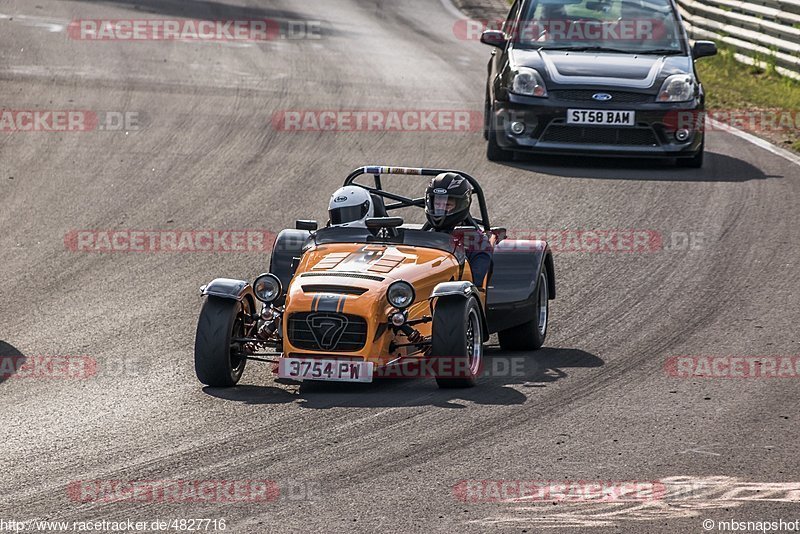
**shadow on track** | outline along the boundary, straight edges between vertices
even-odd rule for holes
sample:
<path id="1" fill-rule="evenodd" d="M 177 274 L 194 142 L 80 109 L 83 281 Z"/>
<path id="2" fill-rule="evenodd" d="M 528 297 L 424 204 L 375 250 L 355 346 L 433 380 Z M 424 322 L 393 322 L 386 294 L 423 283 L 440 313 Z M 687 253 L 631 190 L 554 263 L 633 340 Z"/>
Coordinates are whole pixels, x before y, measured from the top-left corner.
<path id="1" fill-rule="evenodd" d="M 213 397 L 250 404 L 280 404 L 298 401 L 303 408 L 324 409 L 336 407 L 407 407 L 430 406 L 454 408 L 466 408 L 464 404 L 456 401 L 466 401 L 482 405 L 506 405 L 523 404 L 530 396 L 509 386 L 518 385 L 529 388 L 545 387 L 549 383 L 568 377 L 565 368 L 591 368 L 604 366 L 603 360 L 592 354 L 576 349 L 545 348 L 533 353 L 514 353 L 502 352 L 490 346 L 486 348 L 484 372 L 476 387 L 461 389 L 439 389 L 432 378 L 416 379 L 397 379 L 383 378 L 369 384 L 306 382 L 299 386 L 284 386 L 276 383 L 268 386 L 244 385 L 229 389 L 215 388 L 203 388 L 204 392 Z"/>
<path id="2" fill-rule="evenodd" d="M 267 19 L 278 21 L 301 21 L 308 17 L 297 12 L 264 7 L 232 5 L 212 0 L 69 0 L 83 4 L 95 4 L 118 7 L 143 13 L 147 13 L 191 19 L 206 20 L 244 20 Z"/>
<path id="3" fill-rule="evenodd" d="M 25 356 L 17 349 L 9 343 L 0 340 L 0 385 L 14 374 L 6 371 L 11 368 L 16 369 L 25 361 Z"/>
<path id="4" fill-rule="evenodd" d="M 502 164 L 514 168 L 557 176 L 579 178 L 626 180 L 659 181 L 716 182 L 741 182 L 784 177 L 766 175 L 762 170 L 745 161 L 730 156 L 706 151 L 704 167 L 700 169 L 694 169 L 675 167 L 669 160 L 653 159 L 635 159 L 559 156 L 542 156 L 518 155 L 516 161 Z"/>

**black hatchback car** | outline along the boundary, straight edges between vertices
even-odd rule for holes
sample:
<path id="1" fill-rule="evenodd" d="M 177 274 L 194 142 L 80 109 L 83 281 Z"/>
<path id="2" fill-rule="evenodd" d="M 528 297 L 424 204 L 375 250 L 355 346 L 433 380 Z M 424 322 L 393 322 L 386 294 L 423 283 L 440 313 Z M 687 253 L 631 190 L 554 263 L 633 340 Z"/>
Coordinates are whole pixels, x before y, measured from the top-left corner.
<path id="1" fill-rule="evenodd" d="M 485 137 L 488 142 L 487 157 L 493 161 L 510 160 L 516 151 L 543 154 L 595 155 L 675 158 L 679 166 L 702 167 L 704 144 L 704 93 L 694 66 L 695 59 L 716 54 L 716 45 L 710 41 L 697 41 L 690 45 L 673 0 L 516 0 L 502 29 L 482 32 L 481 41 L 496 48 L 489 63 L 486 94 Z"/>

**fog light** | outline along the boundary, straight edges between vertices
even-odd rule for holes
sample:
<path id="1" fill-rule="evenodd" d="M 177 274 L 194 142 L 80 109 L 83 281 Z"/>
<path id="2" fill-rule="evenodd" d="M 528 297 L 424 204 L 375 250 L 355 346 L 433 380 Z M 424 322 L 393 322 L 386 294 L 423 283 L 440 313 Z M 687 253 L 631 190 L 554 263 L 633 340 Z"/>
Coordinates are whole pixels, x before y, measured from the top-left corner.
<path id="1" fill-rule="evenodd" d="M 513 122 L 512 122 L 510 127 L 513 134 L 517 135 L 521 135 L 525 130 L 525 124 L 521 122 L 517 121 Z"/>
<path id="2" fill-rule="evenodd" d="M 390 315 L 390 321 L 393 326 L 398 327 L 402 326 L 406 321 L 406 315 L 402 312 L 396 312 Z"/>
<path id="3" fill-rule="evenodd" d="M 675 139 L 682 142 L 689 138 L 690 133 L 689 130 L 685 129 L 680 129 L 675 132 Z"/>

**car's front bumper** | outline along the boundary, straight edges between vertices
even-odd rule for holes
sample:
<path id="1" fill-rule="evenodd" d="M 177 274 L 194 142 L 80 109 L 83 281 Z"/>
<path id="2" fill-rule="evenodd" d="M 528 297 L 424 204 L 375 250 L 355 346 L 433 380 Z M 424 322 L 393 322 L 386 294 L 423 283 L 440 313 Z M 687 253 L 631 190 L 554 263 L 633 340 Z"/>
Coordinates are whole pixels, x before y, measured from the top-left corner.
<path id="1" fill-rule="evenodd" d="M 630 104 L 615 104 L 586 101 L 563 101 L 552 99 L 514 98 L 518 101 L 496 101 L 491 112 L 492 127 L 488 133 L 495 136 L 497 144 L 504 149 L 531 153 L 647 157 L 692 157 L 700 150 L 703 139 L 702 128 L 698 127 L 703 107 L 699 101 L 677 104 L 644 103 Z M 567 109 L 619 110 L 635 112 L 635 126 L 596 126 L 567 124 Z M 688 136 L 683 142 L 676 139 L 675 134 L 678 129 L 688 129 Z M 513 133 L 511 126 L 514 122 L 525 124 L 523 133 Z"/>

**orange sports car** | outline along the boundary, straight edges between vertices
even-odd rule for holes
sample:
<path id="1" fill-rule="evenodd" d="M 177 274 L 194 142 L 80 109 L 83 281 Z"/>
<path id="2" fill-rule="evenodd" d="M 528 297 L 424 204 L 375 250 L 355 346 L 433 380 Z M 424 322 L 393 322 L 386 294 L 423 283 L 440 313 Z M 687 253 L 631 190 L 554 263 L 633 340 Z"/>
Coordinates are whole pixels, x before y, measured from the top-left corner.
<path id="1" fill-rule="evenodd" d="M 248 359 L 273 363 L 280 378 L 294 380 L 369 382 L 381 376 L 431 376 L 442 387 L 473 387 L 482 371 L 483 345 L 491 333 L 497 333 L 501 348 L 508 350 L 535 350 L 543 345 L 547 331 L 550 300 L 555 297 L 554 262 L 546 241 L 508 239 L 505 229 L 491 226 L 483 192 L 477 180 L 463 172 L 424 168 L 369 166 L 356 169 L 345 179 L 345 186 L 361 187 L 369 192 L 376 211 L 363 227 L 318 226 L 315 221 L 298 220 L 295 229 L 282 230 L 274 244 L 269 271 L 250 282 L 219 277 L 201 288 L 203 302 L 196 332 L 195 367 L 198 379 L 208 386 L 229 387 L 238 384 Z M 402 218 L 388 214 L 397 210 L 425 207 L 425 198 L 411 198 L 382 188 L 382 175 L 433 176 L 446 172 L 456 172 L 470 182 L 480 212 L 448 234 L 419 225 L 405 224 Z M 475 285 L 465 250 L 480 237 L 488 236 L 492 246 L 492 266 L 480 285 Z M 373 184 L 362 184 L 357 179 L 372 175 Z"/>

